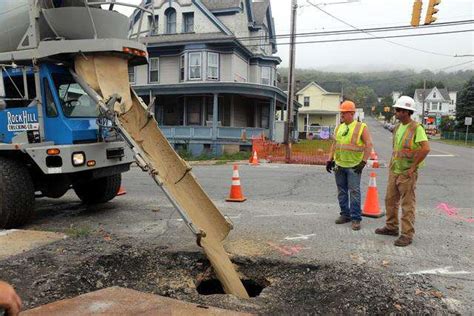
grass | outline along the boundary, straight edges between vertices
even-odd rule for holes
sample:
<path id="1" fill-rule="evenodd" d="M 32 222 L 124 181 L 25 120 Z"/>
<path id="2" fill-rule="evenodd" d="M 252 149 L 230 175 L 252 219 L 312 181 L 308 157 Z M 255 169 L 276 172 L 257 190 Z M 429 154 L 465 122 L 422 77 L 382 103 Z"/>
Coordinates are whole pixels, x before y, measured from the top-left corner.
<path id="1" fill-rule="evenodd" d="M 198 156 L 193 156 L 191 152 L 183 150 L 179 150 L 178 153 L 180 157 L 187 161 L 206 161 L 213 160 L 218 162 L 215 164 L 224 164 L 231 161 L 248 160 L 251 154 L 250 152 L 243 151 L 232 154 L 225 154 L 218 156 L 213 155 L 208 153 L 204 153 Z"/>
<path id="2" fill-rule="evenodd" d="M 292 145 L 292 150 L 295 152 L 307 153 L 311 153 L 316 151 L 321 150 L 324 152 L 329 152 L 330 149 L 333 142 L 329 140 L 301 140 L 301 141 L 297 143 Z"/>
<path id="3" fill-rule="evenodd" d="M 467 142 L 467 145 L 464 140 L 457 140 L 443 139 L 439 139 L 437 140 L 431 140 L 431 141 L 454 145 L 459 146 L 471 148 L 474 148 L 474 142 L 470 141 Z"/>

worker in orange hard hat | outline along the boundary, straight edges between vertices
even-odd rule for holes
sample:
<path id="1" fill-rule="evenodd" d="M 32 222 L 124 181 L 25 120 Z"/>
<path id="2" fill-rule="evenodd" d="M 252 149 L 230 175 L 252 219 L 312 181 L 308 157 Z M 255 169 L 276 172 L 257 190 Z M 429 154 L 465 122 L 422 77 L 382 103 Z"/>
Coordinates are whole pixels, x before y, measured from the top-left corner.
<path id="1" fill-rule="evenodd" d="M 352 230 L 360 230 L 361 226 L 360 223 L 362 219 L 361 214 L 361 198 L 360 187 L 361 175 L 372 150 L 372 141 L 366 124 L 354 120 L 356 109 L 354 102 L 346 100 L 340 106 L 341 123 L 336 129 L 334 135 L 335 142 L 331 148 L 329 159 L 326 164 L 326 170 L 330 173 L 334 168 L 337 188 L 338 190 L 338 198 L 340 209 L 340 216 L 334 223 L 341 224 L 352 222 Z"/>

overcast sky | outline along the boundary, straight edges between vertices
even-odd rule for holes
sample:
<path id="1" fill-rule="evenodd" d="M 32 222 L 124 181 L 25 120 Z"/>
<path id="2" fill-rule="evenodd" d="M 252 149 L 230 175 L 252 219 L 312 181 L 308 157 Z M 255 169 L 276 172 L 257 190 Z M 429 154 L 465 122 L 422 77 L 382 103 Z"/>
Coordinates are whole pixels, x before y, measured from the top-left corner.
<path id="1" fill-rule="evenodd" d="M 442 70 L 451 71 L 462 69 L 474 69 L 474 58 L 470 57 L 458 57 L 440 56 L 436 54 L 455 56 L 456 55 L 474 54 L 474 32 L 407 38 L 389 39 L 399 44 L 416 48 L 412 49 L 403 47 L 381 40 L 374 40 L 350 42 L 297 44 L 296 57 L 296 64 L 298 68 L 311 68 L 327 71 L 363 71 L 413 69 L 418 70 L 428 69 L 434 71 Z M 390 26 L 409 25 L 411 18 L 413 0 L 309 0 L 332 15 L 358 28 L 368 28 Z M 314 32 L 351 29 L 351 27 L 320 11 L 305 0 L 298 0 L 297 33 Z M 473 19 L 474 15 L 474 0 L 442 0 L 439 9 L 437 23 Z M 277 34 L 288 34 L 290 29 L 290 10 L 291 0 L 271 0 Z M 428 33 L 458 30 L 474 29 L 473 23 L 460 26 L 431 28 L 424 30 L 415 29 L 407 32 L 374 33 L 379 36 L 419 33 L 423 32 Z M 288 66 L 289 45 L 279 45 L 277 55 L 283 59 L 282 66 Z M 301 37 L 296 41 L 315 41 L 347 38 L 352 36 L 345 35 L 337 37 Z M 422 15 L 423 20 L 429 0 L 425 0 Z M 334 4 L 334 2 L 357 1 L 352 3 Z M 138 3 L 138 0 L 124 0 L 124 2 Z M 288 39 L 281 39 L 278 43 L 288 43 Z M 450 66 L 472 61 L 468 64 L 452 67 Z M 421 52 L 414 49 L 429 51 L 430 53 Z M 371 37 L 367 35 L 357 35 L 364 37 Z"/>

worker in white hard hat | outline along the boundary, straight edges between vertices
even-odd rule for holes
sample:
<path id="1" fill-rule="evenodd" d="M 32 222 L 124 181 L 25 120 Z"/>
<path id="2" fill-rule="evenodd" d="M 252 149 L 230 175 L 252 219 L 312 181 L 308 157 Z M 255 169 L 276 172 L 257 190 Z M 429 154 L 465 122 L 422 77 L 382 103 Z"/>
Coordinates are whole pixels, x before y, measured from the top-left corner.
<path id="1" fill-rule="evenodd" d="M 401 96 L 393 106 L 396 117 L 400 122 L 393 131 L 393 151 L 390 168 L 385 200 L 386 214 L 386 226 L 376 229 L 375 233 L 383 235 L 400 236 L 393 244 L 400 247 L 407 246 L 412 243 L 415 231 L 414 227 L 416 202 L 415 192 L 418 175 L 418 169 L 423 166 L 424 161 L 430 150 L 427 136 L 422 125 L 411 119 L 412 114 L 416 111 L 415 106 L 415 102 L 411 97 L 405 96 Z M 400 204 L 402 209 L 401 222 L 401 234 L 399 234 L 399 224 L 398 211 Z"/>

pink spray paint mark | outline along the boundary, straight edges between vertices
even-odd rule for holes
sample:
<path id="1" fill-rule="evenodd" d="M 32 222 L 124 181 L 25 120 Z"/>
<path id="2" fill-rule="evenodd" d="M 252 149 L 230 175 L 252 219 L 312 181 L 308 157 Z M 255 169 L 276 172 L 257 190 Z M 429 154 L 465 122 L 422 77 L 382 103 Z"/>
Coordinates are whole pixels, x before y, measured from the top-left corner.
<path id="1" fill-rule="evenodd" d="M 271 242 L 267 242 L 268 246 L 269 245 L 278 251 L 282 254 L 286 256 L 293 256 L 299 253 L 299 252 L 304 248 L 298 245 L 294 246 L 292 246 L 278 245 Z"/>
<path id="2" fill-rule="evenodd" d="M 474 218 L 465 218 L 461 216 L 458 215 L 458 209 L 449 205 L 446 203 L 439 203 L 436 208 L 446 215 L 451 218 L 456 219 L 469 223 L 474 223 Z"/>

